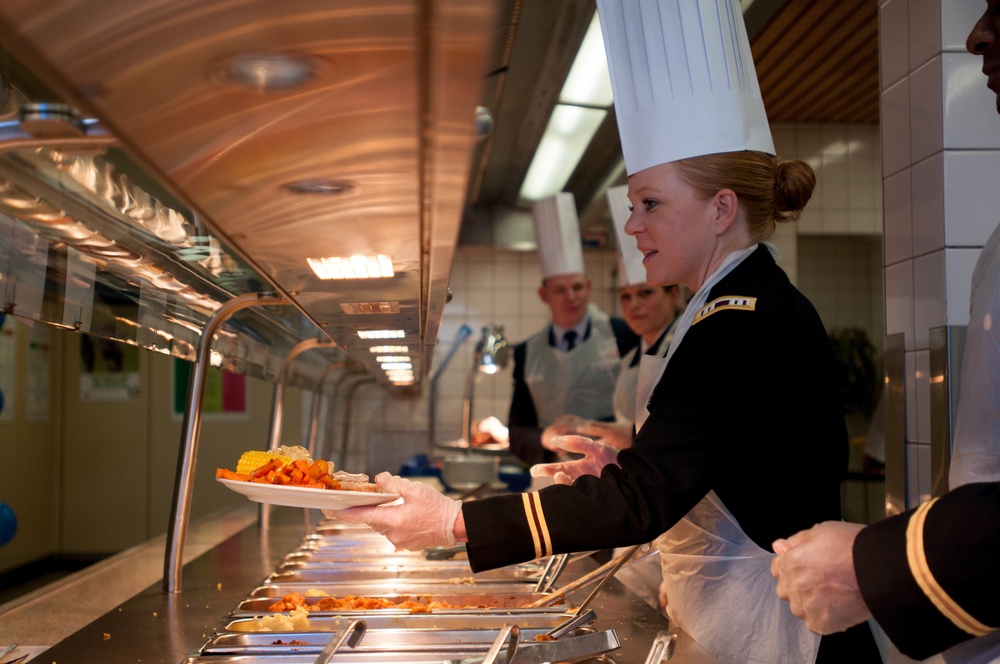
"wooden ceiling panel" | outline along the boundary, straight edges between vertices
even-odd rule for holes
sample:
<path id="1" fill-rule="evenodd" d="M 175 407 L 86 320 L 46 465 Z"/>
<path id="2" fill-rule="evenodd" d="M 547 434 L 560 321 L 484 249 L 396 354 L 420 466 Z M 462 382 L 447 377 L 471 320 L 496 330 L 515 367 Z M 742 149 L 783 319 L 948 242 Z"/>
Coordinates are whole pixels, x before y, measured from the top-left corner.
<path id="1" fill-rule="evenodd" d="M 840 0 L 836 2 L 816 2 L 812 0 L 789 0 L 756 37 L 751 44 L 766 110 L 771 122 L 840 122 L 877 123 L 879 118 L 878 34 L 878 10 L 876 0 Z"/>

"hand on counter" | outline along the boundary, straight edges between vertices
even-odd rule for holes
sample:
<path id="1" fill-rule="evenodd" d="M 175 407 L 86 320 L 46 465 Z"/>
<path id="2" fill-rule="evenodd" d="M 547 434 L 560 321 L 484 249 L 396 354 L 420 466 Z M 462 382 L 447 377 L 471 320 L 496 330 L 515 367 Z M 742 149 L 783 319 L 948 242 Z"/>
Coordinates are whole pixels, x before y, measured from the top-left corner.
<path id="1" fill-rule="evenodd" d="M 818 634 L 830 634 L 843 631 L 870 618 L 871 613 L 864 601 L 859 588 L 853 562 L 853 543 L 864 525 L 835 521 L 827 521 L 772 544 L 777 555 L 771 562 L 771 573 L 777 580 L 777 593 L 780 598 L 789 602 L 792 613 L 797 617 L 805 620 L 808 630 Z"/>
<path id="2" fill-rule="evenodd" d="M 603 468 L 608 464 L 617 465 L 616 461 L 618 452 L 615 448 L 582 436 L 573 435 L 557 436 L 554 440 L 555 449 L 585 455 L 582 459 L 570 461 L 535 465 L 531 467 L 530 472 L 533 477 L 552 476 L 556 483 L 571 484 L 582 475 L 592 475 L 599 476 Z"/>
<path id="3" fill-rule="evenodd" d="M 338 518 L 348 523 L 364 523 L 386 537 L 399 549 L 418 550 L 436 546 L 449 547 L 456 543 L 455 526 L 461 511 L 461 503 L 440 493 L 430 486 L 386 473 L 381 473 L 374 478 L 376 483 L 384 492 L 400 494 L 402 501 L 384 505 L 356 507 L 340 511 L 324 510 L 326 516 Z"/>

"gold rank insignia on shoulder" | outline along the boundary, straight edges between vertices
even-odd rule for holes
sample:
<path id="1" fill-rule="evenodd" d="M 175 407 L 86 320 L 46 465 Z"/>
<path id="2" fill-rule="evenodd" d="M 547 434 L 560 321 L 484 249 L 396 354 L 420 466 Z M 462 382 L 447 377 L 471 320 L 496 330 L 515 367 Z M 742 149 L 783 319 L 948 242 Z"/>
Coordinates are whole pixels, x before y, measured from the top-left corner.
<path id="1" fill-rule="evenodd" d="M 738 310 L 751 311 L 755 310 L 757 298 L 744 296 L 722 296 L 708 303 L 695 313 L 692 325 L 696 324 L 714 313 L 725 310 Z"/>

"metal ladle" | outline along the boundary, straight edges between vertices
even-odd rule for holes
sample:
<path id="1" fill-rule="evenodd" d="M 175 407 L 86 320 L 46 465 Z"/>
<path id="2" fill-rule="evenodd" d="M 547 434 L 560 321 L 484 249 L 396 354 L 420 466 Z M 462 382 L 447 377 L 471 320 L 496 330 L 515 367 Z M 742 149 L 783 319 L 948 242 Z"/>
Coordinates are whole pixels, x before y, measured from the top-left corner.
<path id="1" fill-rule="evenodd" d="M 619 569 L 621 569 L 643 544 L 638 544 L 631 547 L 623 554 L 609 563 L 610 567 L 606 572 L 598 585 L 594 588 L 581 605 L 577 608 L 576 613 L 573 617 L 546 633 L 546 635 L 555 638 L 565 633 L 567 625 L 574 624 L 578 616 L 582 615 L 593 600 L 600 592 Z"/>

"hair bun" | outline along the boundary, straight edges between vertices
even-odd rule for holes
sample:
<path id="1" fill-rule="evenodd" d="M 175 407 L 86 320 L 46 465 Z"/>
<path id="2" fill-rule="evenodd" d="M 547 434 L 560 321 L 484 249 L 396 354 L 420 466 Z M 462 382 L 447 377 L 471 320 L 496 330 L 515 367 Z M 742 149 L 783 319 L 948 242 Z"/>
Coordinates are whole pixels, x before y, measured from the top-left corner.
<path id="1" fill-rule="evenodd" d="M 813 168 L 805 162 L 800 160 L 785 160 L 775 157 L 775 191 L 774 206 L 776 214 L 775 218 L 779 221 L 790 221 L 798 218 L 799 214 L 811 198 L 816 182 L 816 178 Z"/>

